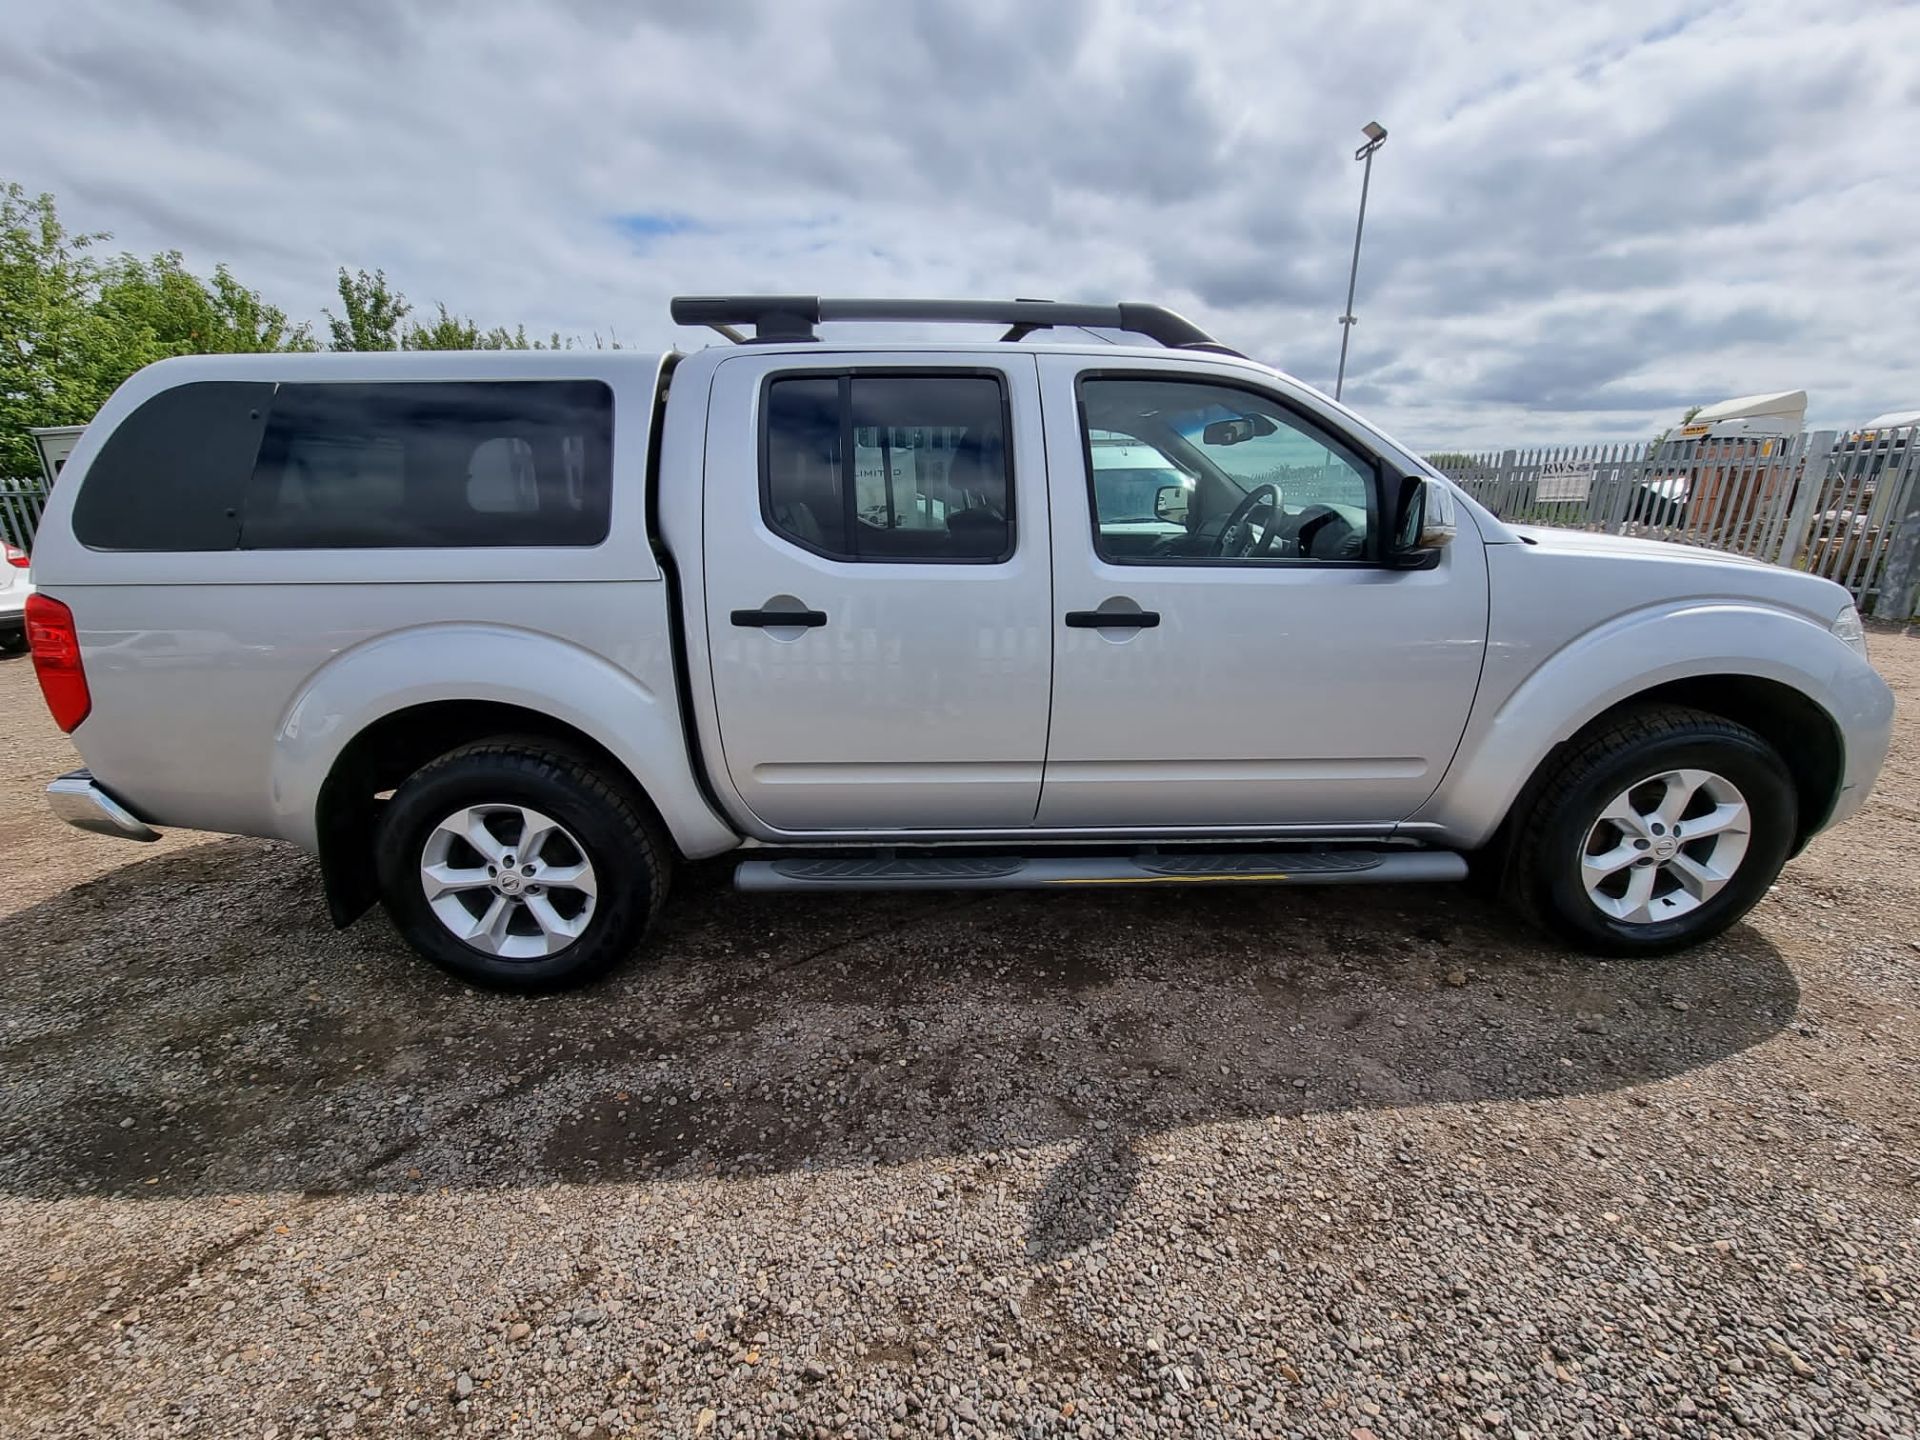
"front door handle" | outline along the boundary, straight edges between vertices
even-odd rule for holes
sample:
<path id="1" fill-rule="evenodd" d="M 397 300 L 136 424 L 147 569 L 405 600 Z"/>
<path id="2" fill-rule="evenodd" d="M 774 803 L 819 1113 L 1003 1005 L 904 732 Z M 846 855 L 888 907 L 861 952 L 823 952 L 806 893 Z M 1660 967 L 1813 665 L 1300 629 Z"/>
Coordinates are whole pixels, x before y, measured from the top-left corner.
<path id="1" fill-rule="evenodd" d="M 1159 612 L 1142 610 L 1130 611 L 1082 610 L 1066 612 L 1064 619 L 1067 628 L 1125 628 L 1136 629 L 1157 627 L 1160 622 Z"/>
<path id="2" fill-rule="evenodd" d="M 827 617 L 824 611 L 805 609 L 795 610 L 737 609 L 731 612 L 731 623 L 738 627 L 776 628 L 781 627 L 813 628 L 827 625 Z"/>

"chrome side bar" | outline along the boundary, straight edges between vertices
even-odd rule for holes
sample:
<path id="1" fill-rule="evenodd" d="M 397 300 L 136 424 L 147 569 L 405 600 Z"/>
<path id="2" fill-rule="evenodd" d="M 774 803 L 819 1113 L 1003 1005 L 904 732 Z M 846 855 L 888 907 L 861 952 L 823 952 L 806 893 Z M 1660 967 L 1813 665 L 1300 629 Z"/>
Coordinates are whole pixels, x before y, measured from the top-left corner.
<path id="1" fill-rule="evenodd" d="M 742 891 L 1037 889 L 1119 885 L 1372 884 L 1447 882 L 1467 878 L 1466 857 L 1454 852 L 1401 850 L 1201 854 L 1193 853 L 1101 857 L 1041 855 L 805 858 L 743 861 L 734 871 L 733 886 Z"/>

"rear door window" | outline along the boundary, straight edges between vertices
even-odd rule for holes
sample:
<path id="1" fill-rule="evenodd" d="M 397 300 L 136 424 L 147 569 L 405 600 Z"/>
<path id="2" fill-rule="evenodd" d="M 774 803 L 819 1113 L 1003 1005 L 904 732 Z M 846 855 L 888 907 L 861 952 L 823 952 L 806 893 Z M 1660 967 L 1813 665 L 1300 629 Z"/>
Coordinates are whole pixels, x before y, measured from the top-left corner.
<path id="1" fill-rule="evenodd" d="M 280 385 L 243 508 L 242 549 L 594 545 L 606 537 L 611 511 L 612 392 L 601 382 L 474 382 Z"/>
<path id="2" fill-rule="evenodd" d="M 1012 483 L 1006 394 L 997 374 L 812 373 L 774 377 L 767 385 L 763 439 L 763 515 L 769 527 L 788 541 L 829 559 L 865 562 L 999 562 L 1013 553 Z"/>

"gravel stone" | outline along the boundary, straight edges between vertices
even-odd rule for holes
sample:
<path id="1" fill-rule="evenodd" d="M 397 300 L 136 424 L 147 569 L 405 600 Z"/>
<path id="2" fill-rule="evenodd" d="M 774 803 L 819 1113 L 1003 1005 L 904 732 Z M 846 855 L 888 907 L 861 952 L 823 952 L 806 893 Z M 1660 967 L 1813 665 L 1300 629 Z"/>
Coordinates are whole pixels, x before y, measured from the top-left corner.
<path id="1" fill-rule="evenodd" d="M 0 657 L 0 1435 L 317 1439 L 342 1435 L 831 1437 L 990 1436 L 1614 1437 L 1618 1435 L 1912 1437 L 1920 1410 L 1920 947 L 1920 636 L 1876 629 L 1869 642 L 1903 707 L 1887 772 L 1861 819 L 1815 841 L 1743 926 L 1692 953 L 1629 964 L 1569 956 L 1462 889 L 818 897 L 735 896 L 720 865 L 687 868 L 647 954 L 591 990 L 534 1000 L 464 990 L 409 955 L 379 912 L 334 932 L 312 862 L 281 844 L 176 833 L 140 848 L 60 827 L 39 791 L 78 759 L 44 716 L 27 661 Z"/>

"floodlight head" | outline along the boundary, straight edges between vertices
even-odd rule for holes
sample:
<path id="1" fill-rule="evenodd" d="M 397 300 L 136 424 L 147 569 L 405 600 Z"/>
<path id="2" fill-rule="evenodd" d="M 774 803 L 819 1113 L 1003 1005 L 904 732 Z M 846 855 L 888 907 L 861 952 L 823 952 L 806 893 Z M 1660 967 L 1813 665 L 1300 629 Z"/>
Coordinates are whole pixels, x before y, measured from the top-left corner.
<path id="1" fill-rule="evenodd" d="M 1387 135 L 1387 130 L 1376 121 L 1370 121 L 1363 128 L 1363 134 L 1376 144 L 1384 140 Z"/>

